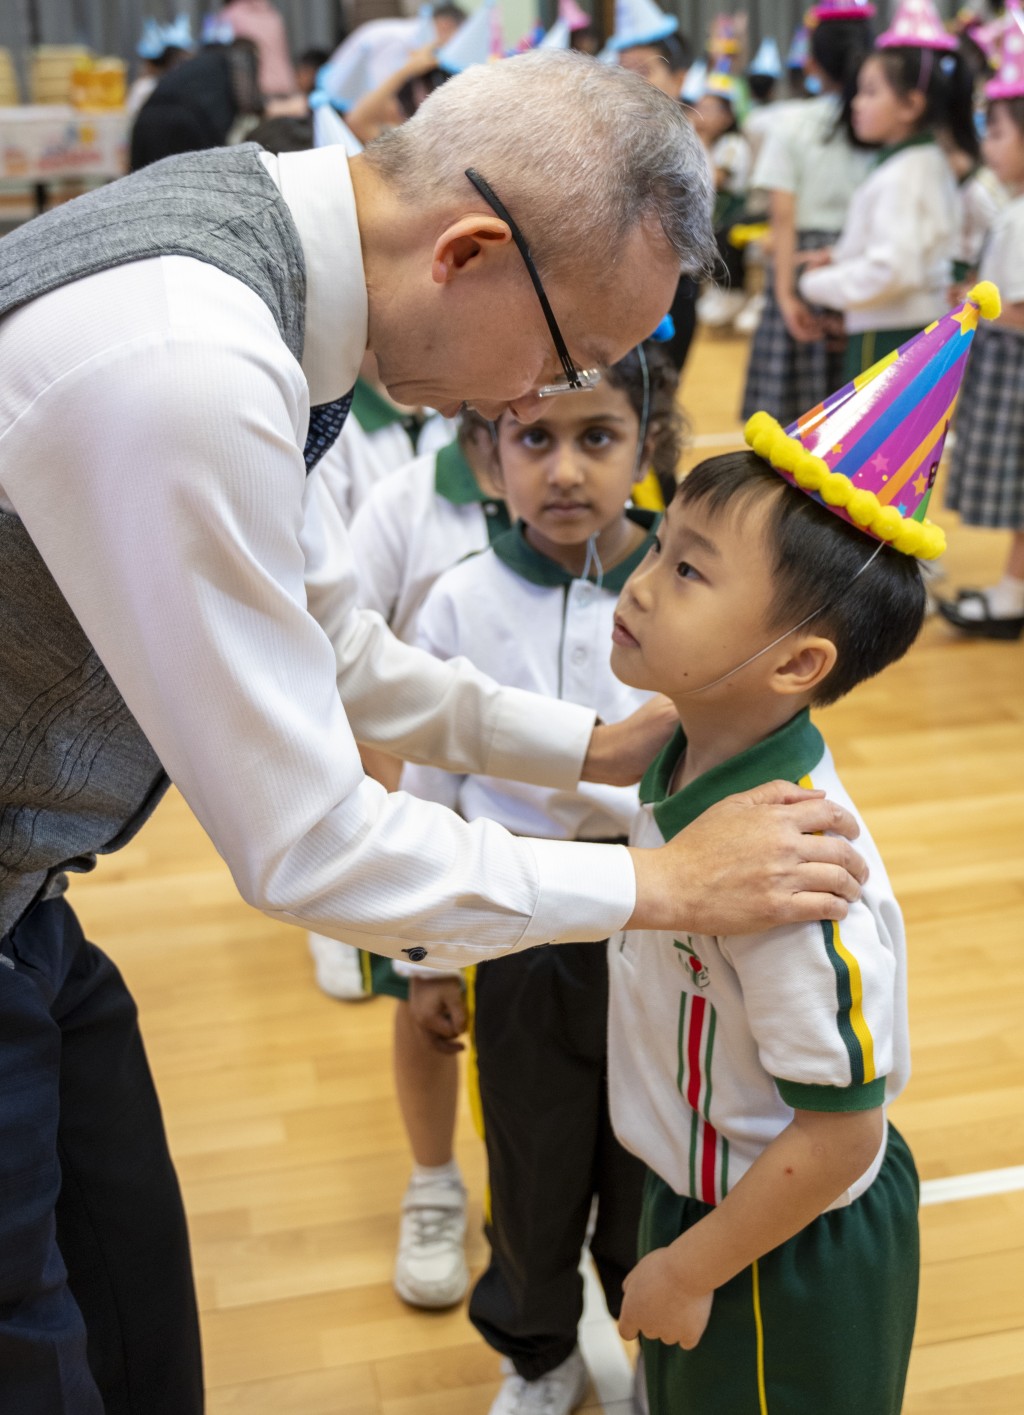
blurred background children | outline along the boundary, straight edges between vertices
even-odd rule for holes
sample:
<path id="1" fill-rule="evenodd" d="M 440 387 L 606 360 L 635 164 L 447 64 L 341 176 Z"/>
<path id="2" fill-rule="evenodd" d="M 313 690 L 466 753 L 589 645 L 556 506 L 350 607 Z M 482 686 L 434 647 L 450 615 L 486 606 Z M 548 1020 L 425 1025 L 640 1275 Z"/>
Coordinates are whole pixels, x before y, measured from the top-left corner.
<path id="1" fill-rule="evenodd" d="M 847 336 L 845 378 L 853 378 L 946 311 L 958 228 L 956 188 L 951 166 L 940 143 L 977 156 L 970 77 L 953 38 L 943 28 L 930 0 L 904 0 L 873 53 L 861 64 L 853 107 L 853 130 L 861 142 L 880 145 L 875 168 L 853 196 L 840 239 L 832 249 L 809 256 L 798 289 L 808 302 L 841 312 Z"/>
<path id="2" fill-rule="evenodd" d="M 742 409 L 744 420 L 760 409 L 767 410 L 785 427 L 842 383 L 843 341 L 827 341 L 819 317 L 797 294 L 797 252 L 829 248 L 838 240 L 853 193 L 869 170 L 872 153 L 857 140 L 852 127 L 851 108 L 859 66 L 871 48 L 870 6 L 861 18 L 834 18 L 835 7 L 820 4 L 810 13 L 814 22 L 804 60 L 806 71 L 821 85 L 820 96 L 785 104 L 768 132 L 752 178 L 753 187 L 769 192 L 771 256 L 765 276 L 765 305 L 751 345 Z"/>

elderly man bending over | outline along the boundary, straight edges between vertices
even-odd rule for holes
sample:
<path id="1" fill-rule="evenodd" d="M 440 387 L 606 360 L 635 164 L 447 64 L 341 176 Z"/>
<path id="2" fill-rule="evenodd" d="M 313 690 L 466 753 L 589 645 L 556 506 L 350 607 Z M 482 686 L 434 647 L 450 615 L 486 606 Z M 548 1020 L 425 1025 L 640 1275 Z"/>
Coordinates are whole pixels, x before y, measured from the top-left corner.
<path id="1" fill-rule="evenodd" d="M 175 157 L 38 219 L 0 243 L 0 965 L 0 1408 L 24 1415 L 193 1415 L 203 1405 L 199 1345 L 184 1217 L 130 1000 L 113 966 L 82 935 L 63 896 L 64 875 L 129 839 L 174 779 L 229 866 L 243 896 L 271 916 L 391 954 L 461 965 L 542 943 L 605 937 L 623 925 L 728 934 L 807 917 L 841 917 L 864 869 L 845 839 L 856 827 L 828 803 L 782 785 L 722 803 L 659 851 L 529 840 L 383 789 L 362 775 L 356 740 L 451 769 L 568 786 L 580 778 L 634 781 L 670 727 L 657 708 L 623 725 L 597 725 L 585 710 L 497 687 L 463 663 L 441 664 L 393 641 L 380 618 L 358 611 L 351 563 L 325 564 L 309 505 L 320 457 L 341 426 L 364 351 L 371 348 L 393 397 L 453 413 L 465 399 L 492 418 L 507 406 L 529 420 L 546 388 L 584 385 L 651 331 L 669 304 L 681 270 L 699 271 L 711 255 L 706 167 L 678 105 L 635 77 L 571 55 L 541 53 L 469 71 L 434 95 L 411 122 L 350 162 L 338 148 L 274 158 L 252 146 Z"/>

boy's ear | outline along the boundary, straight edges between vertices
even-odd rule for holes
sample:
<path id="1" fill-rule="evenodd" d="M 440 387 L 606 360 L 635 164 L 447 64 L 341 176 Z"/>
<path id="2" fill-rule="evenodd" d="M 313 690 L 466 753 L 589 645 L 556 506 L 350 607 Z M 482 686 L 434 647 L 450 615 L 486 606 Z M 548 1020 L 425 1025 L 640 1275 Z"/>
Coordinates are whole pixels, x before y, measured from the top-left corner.
<path id="1" fill-rule="evenodd" d="M 806 695 L 812 693 L 830 673 L 837 660 L 837 650 L 835 644 L 825 636 L 810 635 L 800 639 L 777 664 L 772 674 L 770 685 L 775 692 L 784 696 Z"/>

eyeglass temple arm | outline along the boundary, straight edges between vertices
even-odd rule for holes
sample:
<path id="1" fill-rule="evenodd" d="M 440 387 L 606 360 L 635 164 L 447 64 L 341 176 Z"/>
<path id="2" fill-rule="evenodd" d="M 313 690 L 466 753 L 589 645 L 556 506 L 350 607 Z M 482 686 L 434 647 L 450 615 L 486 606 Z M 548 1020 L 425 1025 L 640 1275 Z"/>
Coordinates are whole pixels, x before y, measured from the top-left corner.
<path id="1" fill-rule="evenodd" d="M 515 222 L 486 180 L 474 169 L 466 169 L 465 175 L 501 219 L 508 225 L 510 233 L 521 254 L 539 300 L 559 358 L 568 381 L 573 388 L 581 387 L 578 373 L 562 337 L 528 247 L 522 234 Z"/>

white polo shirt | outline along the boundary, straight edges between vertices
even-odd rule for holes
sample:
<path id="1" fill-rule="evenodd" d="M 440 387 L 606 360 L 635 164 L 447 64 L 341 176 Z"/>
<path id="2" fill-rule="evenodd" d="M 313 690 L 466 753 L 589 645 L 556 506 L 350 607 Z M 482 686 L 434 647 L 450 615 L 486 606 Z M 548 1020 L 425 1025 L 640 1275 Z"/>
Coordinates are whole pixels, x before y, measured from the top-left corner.
<path id="1" fill-rule="evenodd" d="M 672 794 L 669 786 L 686 742 L 680 730 L 656 760 L 641 785 L 642 806 L 630 842 L 641 847 L 661 845 L 721 798 L 777 778 L 825 790 L 831 800 L 845 807 L 862 827 L 856 843 L 871 872 L 863 893 L 841 923 L 807 923 L 739 937 L 631 931 L 609 940 L 610 1009 L 609 1060 L 611 1114 L 617 1137 L 679 1194 L 718 1204 L 791 1120 L 795 1109 L 836 1112 L 880 1107 L 898 1096 L 909 1076 L 905 938 L 902 918 L 877 849 L 838 777 L 830 754 L 805 710 L 776 733 Z M 840 1207 L 864 1192 L 879 1170 L 885 1150 L 885 1137 L 871 1166 L 831 1207 Z"/>

